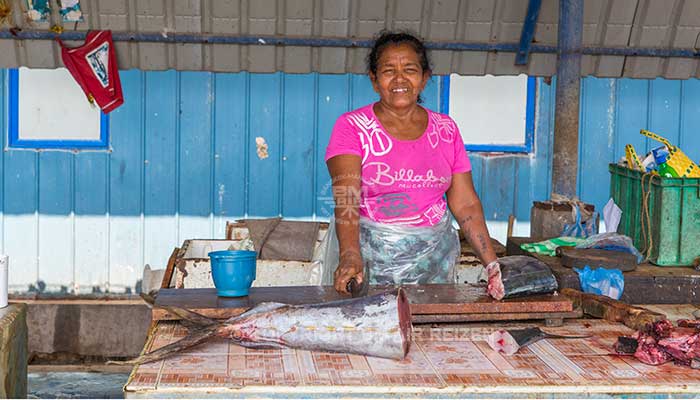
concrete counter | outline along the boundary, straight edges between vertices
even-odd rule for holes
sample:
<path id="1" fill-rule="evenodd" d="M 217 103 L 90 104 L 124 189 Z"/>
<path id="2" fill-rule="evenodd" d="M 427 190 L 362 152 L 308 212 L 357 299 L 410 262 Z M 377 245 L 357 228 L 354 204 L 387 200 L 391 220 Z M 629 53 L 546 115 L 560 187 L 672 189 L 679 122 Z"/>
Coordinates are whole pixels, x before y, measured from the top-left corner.
<path id="1" fill-rule="evenodd" d="M 17 304 L 12 304 L 0 310 L 0 355 L 0 398 L 27 398 L 27 372 L 28 350 L 27 305 L 19 303 Z"/>

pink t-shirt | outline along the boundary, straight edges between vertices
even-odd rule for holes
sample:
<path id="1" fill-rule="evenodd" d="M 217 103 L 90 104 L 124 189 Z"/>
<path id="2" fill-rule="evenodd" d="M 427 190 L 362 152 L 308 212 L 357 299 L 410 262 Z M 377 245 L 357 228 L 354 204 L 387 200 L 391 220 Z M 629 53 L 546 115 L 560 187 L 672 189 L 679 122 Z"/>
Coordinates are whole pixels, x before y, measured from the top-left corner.
<path id="1" fill-rule="evenodd" d="M 450 186 L 452 175 L 470 171 L 471 167 L 461 136 L 456 124 L 449 116 L 428 110 L 428 125 L 422 136 L 414 140 L 398 140 L 388 134 L 374 113 L 373 104 L 344 114 L 336 120 L 326 152 L 325 161 L 340 154 L 352 154 L 362 157 L 362 175 L 360 215 L 381 223 L 421 226 L 431 226 L 439 222 L 446 212 L 447 205 L 444 195 Z"/>

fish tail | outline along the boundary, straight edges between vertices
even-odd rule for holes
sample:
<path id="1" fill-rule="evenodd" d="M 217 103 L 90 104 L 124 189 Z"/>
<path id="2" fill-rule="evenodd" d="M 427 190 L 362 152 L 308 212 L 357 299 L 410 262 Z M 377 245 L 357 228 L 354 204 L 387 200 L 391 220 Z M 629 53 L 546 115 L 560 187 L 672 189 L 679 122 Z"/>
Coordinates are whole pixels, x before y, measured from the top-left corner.
<path id="1" fill-rule="evenodd" d="M 216 324 L 192 329 L 188 335 L 182 339 L 173 343 L 167 345 L 149 353 L 143 354 L 131 360 L 119 361 L 109 361 L 108 364 L 125 365 L 142 364 L 161 360 L 189 348 L 206 341 L 215 335 L 219 324 Z"/>

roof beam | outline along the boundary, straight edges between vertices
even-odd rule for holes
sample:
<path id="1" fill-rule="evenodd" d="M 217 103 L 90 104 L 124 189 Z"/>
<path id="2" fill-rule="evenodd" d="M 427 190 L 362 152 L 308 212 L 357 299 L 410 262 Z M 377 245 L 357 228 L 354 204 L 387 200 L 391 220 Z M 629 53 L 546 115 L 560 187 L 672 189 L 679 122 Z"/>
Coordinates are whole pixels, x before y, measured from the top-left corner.
<path id="1" fill-rule="evenodd" d="M 369 39 L 362 39 L 338 38 L 314 36 L 302 37 L 280 36 L 208 34 L 184 33 L 169 33 L 165 35 L 158 33 L 152 33 L 112 31 L 114 42 L 218 44 L 256 45 L 263 46 L 297 46 L 351 48 L 370 48 L 374 42 Z M 588 46 L 581 48 L 580 52 L 585 55 L 606 56 L 634 56 L 657 57 L 700 58 L 700 50 L 691 48 L 618 47 L 606 47 Z M 519 43 L 496 43 L 449 41 L 426 41 L 426 48 L 433 50 L 440 50 L 490 52 L 517 53 L 520 48 Z M 54 40 L 58 38 L 65 41 L 84 41 L 87 31 L 68 31 L 58 35 L 52 31 L 34 30 L 13 31 L 7 30 L 0 30 L 0 39 L 21 40 Z M 554 54 L 558 52 L 558 46 L 531 44 L 529 53 Z"/>
<path id="2" fill-rule="evenodd" d="M 526 65 L 528 62 L 530 49 L 534 35 L 542 0 L 530 0 L 528 4 L 527 13 L 522 28 L 518 51 L 515 60 L 515 65 Z"/>

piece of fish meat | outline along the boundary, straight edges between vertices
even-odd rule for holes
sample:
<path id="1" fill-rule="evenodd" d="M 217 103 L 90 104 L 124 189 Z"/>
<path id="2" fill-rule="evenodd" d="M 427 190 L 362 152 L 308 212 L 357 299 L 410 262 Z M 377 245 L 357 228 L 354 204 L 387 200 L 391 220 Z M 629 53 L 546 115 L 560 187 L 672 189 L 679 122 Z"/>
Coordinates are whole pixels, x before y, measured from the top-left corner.
<path id="1" fill-rule="evenodd" d="M 405 357 L 410 347 L 412 330 L 410 307 L 404 290 L 400 288 L 392 291 L 371 296 L 307 305 L 290 305 L 278 303 L 262 303 L 246 312 L 224 321 L 217 321 L 185 309 L 174 307 L 162 307 L 183 319 L 181 323 L 189 329 L 189 335 L 178 341 L 131 360 L 114 363 L 129 364 L 146 363 L 162 359 L 215 337 L 229 338 L 233 343 L 246 347 L 257 348 L 291 348 L 309 350 L 348 353 L 401 360 Z"/>
<path id="2" fill-rule="evenodd" d="M 677 321 L 677 325 L 680 327 L 693 328 L 697 330 L 700 330 L 700 320 L 694 319 L 695 320 L 687 319 L 680 319 L 678 320 Z"/>
<path id="3" fill-rule="evenodd" d="M 522 348 L 546 338 L 567 339 L 577 339 L 590 337 L 589 335 L 585 336 L 566 336 L 550 334 L 537 327 L 532 328 L 516 329 L 505 330 L 505 329 L 498 330 L 490 334 L 487 338 L 487 342 L 493 350 L 508 355 L 512 355 L 516 353 Z"/>
<path id="4" fill-rule="evenodd" d="M 493 298 L 497 300 L 501 300 L 505 295 L 505 291 L 503 285 L 501 270 L 499 263 L 493 263 L 488 265 L 486 269 L 487 275 L 487 293 Z"/>
<path id="5" fill-rule="evenodd" d="M 662 348 L 677 362 L 684 365 L 690 365 L 693 359 L 700 358 L 700 334 L 689 328 L 679 328 L 672 331 L 668 337 L 658 340 L 658 345 Z"/>
<path id="6" fill-rule="evenodd" d="M 635 358 L 644 363 L 650 365 L 660 365 L 668 362 L 672 360 L 671 355 L 665 351 L 662 347 L 658 345 L 657 340 L 651 335 L 643 333 L 640 333 L 638 340 L 638 346 L 634 354 Z"/>
<path id="7" fill-rule="evenodd" d="M 488 294 L 494 299 L 499 300 L 506 298 L 526 295 L 552 293 L 557 290 L 558 286 L 557 282 L 549 266 L 534 257 L 524 256 L 507 256 L 498 259 L 498 264 L 487 269 L 488 278 L 487 289 Z"/>
<path id="8" fill-rule="evenodd" d="M 692 365 L 693 360 L 700 357 L 700 333 L 692 328 L 684 327 L 676 328 L 669 320 L 662 320 L 646 326 L 643 330 L 638 331 L 633 339 L 636 339 L 637 345 L 634 355 L 638 360 L 646 364 L 653 365 L 660 365 L 672 361 L 684 365 Z M 681 319 L 678 325 L 685 325 Z M 614 349 L 618 350 L 617 343 Z"/>

